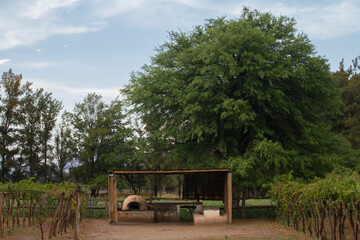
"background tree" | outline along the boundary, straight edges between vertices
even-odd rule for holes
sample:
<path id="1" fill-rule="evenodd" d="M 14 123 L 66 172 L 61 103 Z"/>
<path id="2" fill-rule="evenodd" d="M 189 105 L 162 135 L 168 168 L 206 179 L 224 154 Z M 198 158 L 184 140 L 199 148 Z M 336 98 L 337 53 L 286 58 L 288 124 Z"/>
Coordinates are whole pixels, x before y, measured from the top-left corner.
<path id="1" fill-rule="evenodd" d="M 19 122 L 20 114 L 19 109 L 22 103 L 22 98 L 25 93 L 29 91 L 31 84 L 27 82 L 24 84 L 22 84 L 22 75 L 15 75 L 10 68 L 9 72 L 4 72 L 2 76 L 1 82 L 1 86 L 3 90 L 1 95 L 0 114 L 0 146 L 1 168 L 1 181 L 5 181 L 11 178 L 10 174 L 10 170 L 14 165 L 14 157 L 17 152 L 17 147 L 15 143 L 17 140 L 17 129 L 16 127 Z"/>
<path id="2" fill-rule="evenodd" d="M 24 169 L 27 173 L 27 177 L 39 177 L 41 170 L 41 164 L 40 166 L 41 158 L 41 144 L 42 140 L 40 135 L 41 131 L 41 118 L 40 103 L 40 99 L 43 93 L 43 89 L 38 89 L 34 92 L 28 91 L 23 99 L 23 103 L 21 107 L 21 119 L 19 127 L 19 144 L 18 142 L 21 157 L 24 159 L 27 167 Z"/>
<path id="3" fill-rule="evenodd" d="M 332 75 L 338 80 L 338 86 L 341 90 L 341 96 L 342 104 L 340 107 L 340 113 L 335 119 L 335 123 L 334 130 L 339 133 L 346 137 L 349 142 L 351 143 L 353 148 L 358 149 L 360 148 L 360 67 L 358 63 L 360 57 L 356 57 L 352 62 L 354 63 L 347 69 L 344 69 L 344 60 L 340 64 L 340 69 Z"/>
<path id="4" fill-rule="evenodd" d="M 65 171 L 69 165 L 74 159 L 77 146 L 72 135 L 71 128 L 67 124 L 64 119 L 58 126 L 56 130 L 54 141 L 54 146 L 53 151 L 54 161 L 52 165 L 52 171 L 55 176 L 55 180 L 61 182 L 67 180 L 65 176 Z"/>
<path id="5" fill-rule="evenodd" d="M 145 65 L 141 72 L 133 73 L 130 84 L 123 91 L 136 114 L 140 115 L 141 121 L 146 125 L 145 129 L 152 135 L 168 143 L 171 148 L 169 155 L 179 167 L 197 167 L 206 168 L 224 166 L 231 167 L 240 180 L 262 184 L 271 180 L 274 176 L 292 171 L 296 177 L 310 178 L 323 175 L 341 164 L 353 166 L 355 159 L 347 142 L 330 131 L 330 116 L 336 114 L 339 101 L 339 96 L 335 81 L 331 76 L 327 60 L 315 55 L 315 48 L 305 34 L 296 34 L 295 20 L 283 16 L 277 17 L 270 14 L 244 9 L 242 16 L 238 20 L 213 19 L 203 26 L 197 26 L 191 33 L 177 32 L 170 33 L 170 40 L 161 46 L 149 65 Z"/>
<path id="6" fill-rule="evenodd" d="M 82 103 L 76 103 L 73 113 L 67 112 L 66 117 L 72 126 L 74 134 L 74 138 L 78 146 L 77 158 L 80 164 L 74 171 L 82 182 L 89 183 L 98 175 L 106 173 L 109 169 L 109 154 L 117 155 L 116 149 L 121 148 L 121 146 L 116 146 L 122 144 L 124 137 L 126 137 L 124 122 L 124 116 L 122 112 L 122 105 L 120 101 L 116 99 L 109 104 L 105 104 L 101 99 L 101 95 L 92 94 L 88 94 Z"/>
<path id="7" fill-rule="evenodd" d="M 40 127 L 41 129 L 40 134 L 41 144 L 42 160 L 44 164 L 43 167 L 43 171 L 44 181 L 47 182 L 48 164 L 49 164 L 48 160 L 49 156 L 48 156 L 52 151 L 52 145 L 49 143 L 52 139 L 52 135 L 57 119 L 59 113 L 62 108 L 62 103 L 59 101 L 53 98 L 51 93 L 46 92 L 40 96 L 39 100 L 40 120 Z"/>

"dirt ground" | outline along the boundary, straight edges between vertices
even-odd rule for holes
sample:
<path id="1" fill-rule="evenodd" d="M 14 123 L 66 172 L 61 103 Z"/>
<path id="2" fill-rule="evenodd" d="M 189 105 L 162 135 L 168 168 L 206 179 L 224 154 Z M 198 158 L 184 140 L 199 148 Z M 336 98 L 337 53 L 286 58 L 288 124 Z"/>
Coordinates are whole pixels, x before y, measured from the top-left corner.
<path id="1" fill-rule="evenodd" d="M 100 240 L 127 239 L 166 240 L 173 240 L 184 239 L 188 240 L 195 239 L 207 239 L 211 240 L 226 239 L 256 240 L 254 239 L 280 240 L 313 239 L 306 236 L 301 232 L 297 232 L 293 228 L 289 228 L 281 225 L 273 220 L 262 219 L 246 220 L 233 220 L 233 224 L 229 225 L 225 224 L 207 225 L 194 226 L 191 222 L 169 223 L 147 223 L 143 224 L 137 223 L 121 223 L 117 225 L 113 225 L 109 224 L 108 220 L 100 219 L 84 219 L 81 224 L 81 239 L 95 239 Z M 41 239 L 38 228 L 27 228 L 25 229 L 17 229 L 11 236 L 7 236 L 3 239 L 15 240 L 26 239 Z M 73 239 L 74 234 L 72 230 L 65 235 L 55 238 L 60 240 L 69 239 Z"/>

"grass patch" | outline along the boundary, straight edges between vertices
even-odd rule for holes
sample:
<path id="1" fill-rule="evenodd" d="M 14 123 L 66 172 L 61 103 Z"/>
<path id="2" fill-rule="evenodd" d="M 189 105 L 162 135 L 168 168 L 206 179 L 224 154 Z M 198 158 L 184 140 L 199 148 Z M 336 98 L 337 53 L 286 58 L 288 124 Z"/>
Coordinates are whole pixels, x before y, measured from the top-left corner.
<path id="1" fill-rule="evenodd" d="M 104 209 L 85 209 L 85 211 L 83 211 L 83 216 L 86 218 L 103 218 L 105 217 L 105 213 Z"/>
<path id="2" fill-rule="evenodd" d="M 245 209 L 245 214 L 247 219 L 263 219 L 272 218 L 276 218 L 276 209 L 274 208 L 260 208 L 256 209 L 256 208 L 254 209 Z M 241 209 L 238 211 L 233 211 L 233 219 L 240 219 L 242 218 L 242 214 Z"/>
<path id="3" fill-rule="evenodd" d="M 193 219 L 193 214 L 191 210 L 186 208 L 181 208 L 180 211 L 180 215 L 179 217 L 181 221 L 192 221 Z"/>

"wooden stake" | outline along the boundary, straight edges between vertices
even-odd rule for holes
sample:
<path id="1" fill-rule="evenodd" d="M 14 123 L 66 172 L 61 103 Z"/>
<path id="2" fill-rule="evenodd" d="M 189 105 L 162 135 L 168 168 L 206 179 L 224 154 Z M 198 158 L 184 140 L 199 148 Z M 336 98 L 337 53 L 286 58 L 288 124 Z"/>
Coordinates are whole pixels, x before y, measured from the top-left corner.
<path id="1" fill-rule="evenodd" d="M 13 213 L 14 204 L 15 202 L 14 191 L 12 191 L 11 196 L 11 205 L 10 210 L 12 218 L 12 230 L 14 230 L 15 226 L 15 215 Z"/>
<path id="2" fill-rule="evenodd" d="M 68 201 L 67 199 L 67 203 L 65 198 L 64 202 L 65 200 L 64 209 L 64 213 L 65 213 L 63 217 L 60 220 L 58 231 L 58 234 L 62 235 L 62 234 L 65 228 L 65 234 L 66 232 L 66 219 L 68 212 L 68 206 L 71 200 L 71 196 L 70 194 Z"/>
<path id="3" fill-rule="evenodd" d="M 0 236 L 2 239 L 3 235 L 3 217 L 2 206 L 1 202 L 2 204 L 3 195 L 4 194 L 0 193 Z"/>
<path id="4" fill-rule="evenodd" d="M 31 212 L 32 200 L 33 202 L 32 197 L 30 197 L 30 200 L 28 208 L 28 222 L 30 228 L 31 226 Z"/>
<path id="5" fill-rule="evenodd" d="M 25 227 L 26 218 L 25 217 L 25 193 L 22 192 L 21 194 L 22 196 L 22 213 L 23 223 L 23 227 Z"/>
<path id="6" fill-rule="evenodd" d="M 75 240 L 79 240 L 80 238 L 80 223 L 81 207 L 81 196 L 79 191 L 77 191 L 76 196 L 76 203 L 77 201 L 75 216 L 75 234 L 74 238 Z"/>
<path id="7" fill-rule="evenodd" d="M 32 208 L 32 215 L 31 213 L 32 217 L 33 224 L 35 224 L 35 216 L 37 205 L 36 207 L 37 203 L 35 202 Z"/>
<path id="8" fill-rule="evenodd" d="M 61 224 L 63 220 L 66 216 L 66 200 L 64 195 L 64 198 L 60 207 L 60 215 L 58 217 L 55 225 L 57 225 L 57 222 L 59 226 L 58 229 L 57 234 L 60 234 L 61 232 Z M 56 232 L 56 229 L 55 230 Z"/>
<path id="9" fill-rule="evenodd" d="M 62 204 L 62 202 L 64 198 L 65 193 L 61 193 L 60 197 L 59 198 L 57 207 L 53 216 L 49 232 L 49 237 L 47 238 L 52 239 L 53 235 L 55 238 L 56 234 L 56 222 L 57 216 L 59 213 L 60 207 Z"/>
<path id="10" fill-rule="evenodd" d="M 9 186 L 8 191 L 6 195 L 7 200 L 7 204 L 6 219 L 6 225 L 8 230 L 8 234 L 10 234 L 9 229 L 10 229 L 9 227 L 9 223 L 10 207 L 10 188 Z"/>
<path id="11" fill-rule="evenodd" d="M 19 216 L 20 214 L 20 204 L 21 206 L 20 201 L 20 192 L 18 192 L 17 201 L 17 206 L 16 221 L 18 226 L 20 226 Z"/>

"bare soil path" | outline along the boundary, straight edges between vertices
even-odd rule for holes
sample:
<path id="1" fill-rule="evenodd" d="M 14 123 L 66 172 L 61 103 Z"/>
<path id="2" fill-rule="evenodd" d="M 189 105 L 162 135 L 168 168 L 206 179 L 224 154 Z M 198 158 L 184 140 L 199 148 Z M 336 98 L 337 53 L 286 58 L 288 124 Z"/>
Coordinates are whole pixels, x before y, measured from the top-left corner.
<path id="1" fill-rule="evenodd" d="M 304 235 L 302 232 L 298 232 L 293 229 L 281 225 L 273 220 L 262 219 L 240 220 L 235 219 L 231 225 L 223 224 L 194 226 L 191 222 L 171 223 L 148 223 L 144 224 L 136 223 L 123 223 L 116 225 L 109 224 L 108 220 L 100 219 L 83 219 L 81 226 L 81 239 L 111 240 L 120 239 L 130 239 L 139 240 L 143 239 L 150 240 L 175 240 L 184 239 L 188 240 L 199 239 L 213 240 L 226 239 L 254 240 L 258 239 L 277 240 L 315 239 Z M 40 239 L 38 229 L 35 228 L 31 229 L 23 229 L 16 232 L 10 236 L 5 237 L 4 239 L 14 240 L 25 239 Z M 71 231 L 66 234 L 54 239 L 73 239 L 73 232 Z"/>

